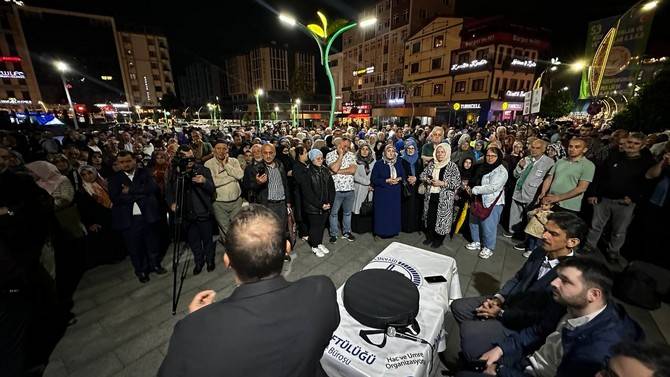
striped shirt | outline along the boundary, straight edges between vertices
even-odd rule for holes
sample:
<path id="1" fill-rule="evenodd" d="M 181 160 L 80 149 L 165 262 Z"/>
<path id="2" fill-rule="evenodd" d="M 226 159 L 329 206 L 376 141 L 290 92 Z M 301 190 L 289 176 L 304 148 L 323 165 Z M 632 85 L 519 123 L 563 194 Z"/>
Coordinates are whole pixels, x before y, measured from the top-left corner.
<path id="1" fill-rule="evenodd" d="M 274 201 L 283 200 L 285 199 L 285 194 L 281 174 L 278 168 L 277 161 L 272 165 L 274 166 L 267 165 L 268 179 L 268 200 Z"/>

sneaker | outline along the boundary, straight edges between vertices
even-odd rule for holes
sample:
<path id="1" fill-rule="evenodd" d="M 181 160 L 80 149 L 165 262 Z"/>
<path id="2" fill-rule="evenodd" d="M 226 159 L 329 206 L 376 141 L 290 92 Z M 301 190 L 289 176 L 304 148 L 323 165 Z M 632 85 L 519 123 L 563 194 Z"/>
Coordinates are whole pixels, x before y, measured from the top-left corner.
<path id="1" fill-rule="evenodd" d="M 516 244 L 512 247 L 516 250 L 522 251 L 526 251 L 526 247 L 525 242 L 521 242 Z"/>
<path id="2" fill-rule="evenodd" d="M 331 243 L 336 243 L 337 239 L 337 237 L 335 236 L 330 236 L 329 241 Z"/>
<path id="3" fill-rule="evenodd" d="M 503 231 L 503 237 L 507 238 L 511 238 L 515 235 L 512 233 L 508 233 L 510 232 Z"/>
<path id="4" fill-rule="evenodd" d="M 482 259 L 486 259 L 490 258 L 493 254 L 493 251 L 485 247 L 480 251 L 479 256 Z"/>
<path id="5" fill-rule="evenodd" d="M 347 239 L 349 241 L 355 241 L 356 238 L 350 233 L 344 233 L 342 236 L 343 239 Z"/>
<path id="6" fill-rule="evenodd" d="M 480 242 L 472 242 L 466 245 L 465 246 L 466 249 L 476 251 L 474 250 L 478 250 L 482 247 L 481 246 Z"/>
<path id="7" fill-rule="evenodd" d="M 304 236 L 300 238 L 302 239 L 302 240 L 306 242 L 307 242 L 309 237 L 308 236 Z"/>
<path id="8" fill-rule="evenodd" d="M 323 258 L 324 257 L 324 253 L 317 247 L 312 247 L 311 249 L 314 254 L 319 258 Z"/>
<path id="9" fill-rule="evenodd" d="M 532 251 L 528 250 L 523 253 L 523 257 L 528 258 L 529 258 L 529 257 L 532 253 Z"/>
<path id="10" fill-rule="evenodd" d="M 320 244 L 316 247 L 324 254 L 327 254 L 331 251 L 322 244 Z"/>

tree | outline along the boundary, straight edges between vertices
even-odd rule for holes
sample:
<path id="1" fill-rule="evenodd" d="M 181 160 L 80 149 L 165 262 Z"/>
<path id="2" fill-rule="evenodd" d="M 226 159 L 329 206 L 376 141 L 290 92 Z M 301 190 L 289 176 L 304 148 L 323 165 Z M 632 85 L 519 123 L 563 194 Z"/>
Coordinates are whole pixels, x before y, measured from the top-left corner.
<path id="1" fill-rule="evenodd" d="M 183 105 L 179 99 L 172 93 L 170 92 L 166 92 L 160 100 L 160 104 L 161 108 L 162 108 L 169 111 L 183 107 Z"/>
<path id="2" fill-rule="evenodd" d="M 668 128 L 670 121 L 670 108 L 667 107 L 670 102 L 670 65 L 666 64 L 655 76 L 652 81 L 642 86 L 639 91 L 639 95 L 629 99 L 629 103 L 624 110 L 617 113 L 613 119 L 613 128 L 650 133 L 660 132 Z"/>
<path id="3" fill-rule="evenodd" d="M 569 91 L 563 90 L 556 91 L 556 90 L 547 93 L 542 99 L 539 115 L 545 118 L 555 119 L 569 114 L 574 108 L 575 104 Z"/>
<path id="4" fill-rule="evenodd" d="M 291 75 L 289 82 L 289 91 L 291 98 L 295 99 L 298 98 L 304 99 L 308 96 L 312 96 L 312 88 L 309 84 L 306 68 L 297 64 Z"/>

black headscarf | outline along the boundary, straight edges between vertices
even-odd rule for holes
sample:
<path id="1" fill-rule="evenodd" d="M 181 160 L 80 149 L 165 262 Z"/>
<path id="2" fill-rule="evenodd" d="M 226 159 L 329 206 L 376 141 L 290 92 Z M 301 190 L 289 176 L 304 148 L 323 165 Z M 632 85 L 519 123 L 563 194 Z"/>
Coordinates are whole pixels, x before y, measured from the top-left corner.
<path id="1" fill-rule="evenodd" d="M 486 151 L 494 151 L 498 157 L 494 163 L 492 164 L 487 163 L 485 156 L 483 162 L 477 165 L 475 170 L 473 176 L 468 185 L 469 187 L 473 187 L 481 185 L 482 180 L 483 176 L 490 173 L 503 163 L 503 156 L 501 150 L 496 147 L 491 147 Z"/>
<path id="2" fill-rule="evenodd" d="M 474 160 L 470 157 L 467 157 L 462 160 L 460 164 L 459 169 L 461 180 L 466 180 L 470 181 L 472 178 L 473 174 L 475 170 L 475 164 Z M 470 161 L 471 165 L 469 169 L 464 168 L 465 162 L 466 161 Z"/>

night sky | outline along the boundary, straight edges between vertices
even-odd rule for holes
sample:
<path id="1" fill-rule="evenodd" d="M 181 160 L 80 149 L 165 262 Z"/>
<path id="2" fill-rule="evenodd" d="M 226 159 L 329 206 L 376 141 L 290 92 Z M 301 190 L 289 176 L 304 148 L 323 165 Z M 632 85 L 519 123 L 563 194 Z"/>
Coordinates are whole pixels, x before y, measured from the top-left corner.
<path id="1" fill-rule="evenodd" d="M 25 0 L 28 5 L 114 16 L 120 30 L 159 32 L 168 37 L 174 68 L 178 76 L 185 65 L 196 56 L 218 63 L 228 55 L 244 51 L 257 44 L 275 41 L 317 52 L 313 41 L 297 30 L 289 29 L 279 24 L 275 11 L 288 11 L 305 24 L 317 21 L 316 10 L 324 10 L 330 19 L 341 18 L 355 19 L 360 9 L 375 3 L 371 0 L 233 0 L 177 2 L 150 0 L 119 0 L 102 2 L 98 0 L 47 0 L 37 1 Z M 536 0 L 501 1 L 481 0 L 457 0 L 457 15 L 467 17 L 481 17 L 497 15 L 505 15 L 518 23 L 546 28 L 551 31 L 552 56 L 559 56 L 564 63 L 581 58 L 584 51 L 587 23 L 592 20 L 624 13 L 636 1 L 610 0 L 562 0 L 558 1 Z M 670 19 L 670 5 L 665 1 L 660 4 L 657 10 L 647 54 L 654 56 L 670 55 L 670 30 L 667 26 Z M 540 9 L 538 3 L 544 7 L 553 6 L 550 10 Z"/>

